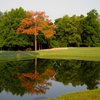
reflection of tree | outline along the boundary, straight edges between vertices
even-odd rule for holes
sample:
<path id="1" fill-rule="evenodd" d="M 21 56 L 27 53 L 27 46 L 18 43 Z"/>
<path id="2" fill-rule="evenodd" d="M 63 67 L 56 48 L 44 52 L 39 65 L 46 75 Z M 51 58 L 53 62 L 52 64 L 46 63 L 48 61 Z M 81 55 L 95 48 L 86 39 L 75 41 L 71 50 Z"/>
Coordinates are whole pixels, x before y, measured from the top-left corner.
<path id="1" fill-rule="evenodd" d="M 35 71 L 35 67 L 33 68 L 35 62 L 34 61 L 36 60 L 24 61 L 19 61 L 5 62 L 1 62 L 0 60 L 0 92 L 2 92 L 4 90 L 8 92 L 10 92 L 15 95 L 23 95 L 28 92 L 30 93 L 34 93 L 38 94 L 41 93 L 41 94 L 46 92 L 51 85 L 50 81 L 47 80 L 52 79 L 57 79 L 55 80 L 61 82 L 66 85 L 70 83 L 72 83 L 73 86 L 82 85 L 86 84 L 88 89 L 93 89 L 97 87 L 98 82 L 100 79 L 100 62 L 86 61 L 65 60 L 40 60 L 39 58 L 37 65 L 38 66 L 37 71 Z"/>
<path id="2" fill-rule="evenodd" d="M 83 80 L 84 84 L 86 84 L 88 89 L 93 89 L 97 88 L 98 83 L 99 85 L 100 75 L 100 62 L 84 61 L 82 61 L 80 69 L 80 77 L 82 82 Z"/>
<path id="3" fill-rule="evenodd" d="M 10 92 L 14 95 L 23 95 L 28 92 L 26 88 L 21 85 L 21 82 L 19 78 L 18 79 L 18 75 L 25 73 L 35 73 L 35 71 L 33 67 L 33 66 L 35 62 L 34 61 L 36 60 L 32 60 L 28 61 L 16 61 L 6 62 L 2 61 L 2 63 L 0 60 L 0 92 L 2 92 L 4 90 L 8 92 Z M 42 79 L 44 78 L 43 77 L 45 78 L 44 83 L 46 80 L 46 83 L 48 79 L 49 81 L 49 77 L 50 78 L 54 75 L 51 73 L 50 75 L 50 71 L 49 69 L 49 71 L 45 70 L 47 69 L 45 68 L 54 69 L 49 67 L 51 66 L 48 67 L 48 65 L 51 65 L 50 62 L 52 61 L 42 60 L 43 61 L 39 60 L 38 68 L 39 67 L 37 70 L 38 72 L 37 76 L 41 78 L 42 76 Z M 47 75 L 47 73 L 48 71 L 49 75 Z M 42 81 L 42 82 L 39 82 L 42 84 L 43 81 L 43 80 Z M 39 81 L 40 81 L 42 80 L 36 80 Z M 52 72 L 54 71 L 51 70 L 51 71 Z M 41 67 L 42 66 L 44 67 Z"/>
<path id="4" fill-rule="evenodd" d="M 21 81 L 22 86 L 26 88 L 29 93 L 36 94 L 45 94 L 46 93 L 46 89 L 47 91 L 51 85 L 51 83 L 47 81 L 53 76 L 54 76 L 55 72 L 54 71 L 50 69 L 46 69 L 44 73 L 40 74 L 38 72 L 32 73 L 23 73 L 19 74 L 19 78 Z"/>
<path id="5" fill-rule="evenodd" d="M 31 69 L 30 67 L 30 69 L 26 66 L 29 64 L 29 61 L 23 62 L 25 61 L 21 61 L 17 62 L 0 62 L 0 92 L 2 92 L 4 90 L 8 92 L 10 92 L 15 95 L 15 94 L 18 95 L 23 95 L 25 93 L 25 89 L 21 86 L 20 81 L 17 77 L 17 74 L 21 72 L 21 71 L 26 72 L 26 70 L 32 70 Z"/>
<path id="6" fill-rule="evenodd" d="M 79 69 L 81 65 L 81 61 L 71 60 L 72 61 L 68 60 L 70 61 L 63 60 L 61 61 L 57 60 L 59 61 L 56 61 L 55 67 L 56 65 L 55 70 L 57 70 L 56 80 L 62 82 L 64 83 L 62 84 L 68 85 L 66 84 L 72 83 L 73 86 L 76 86 L 82 84 L 82 81 L 80 81 L 80 77 L 78 73 L 79 73 Z"/>
<path id="7" fill-rule="evenodd" d="M 58 67 L 59 65 L 58 70 L 58 74 L 56 76 L 56 80 L 65 83 L 63 84 L 67 84 L 72 83 L 73 86 L 82 85 L 86 84 L 88 89 L 93 89 L 98 87 L 96 86 L 100 83 L 98 82 L 100 79 L 100 62 L 86 61 L 77 61 L 74 60 L 70 61 L 57 61 L 56 63 Z"/>

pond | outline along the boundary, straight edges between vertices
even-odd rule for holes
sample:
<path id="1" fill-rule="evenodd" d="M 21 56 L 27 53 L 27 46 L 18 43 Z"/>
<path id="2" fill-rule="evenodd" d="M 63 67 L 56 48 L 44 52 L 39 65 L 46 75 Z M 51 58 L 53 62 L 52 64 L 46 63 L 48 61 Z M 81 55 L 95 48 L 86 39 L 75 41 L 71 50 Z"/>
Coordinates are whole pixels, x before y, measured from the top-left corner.
<path id="1" fill-rule="evenodd" d="M 10 61 L 0 61 L 0 100 L 47 100 L 47 98 L 52 98 L 56 97 L 60 95 L 74 92 L 79 91 L 90 89 L 100 88 L 100 61 L 91 61 L 73 60 L 66 60 L 40 59 L 31 59 L 33 60 L 28 60 Z"/>

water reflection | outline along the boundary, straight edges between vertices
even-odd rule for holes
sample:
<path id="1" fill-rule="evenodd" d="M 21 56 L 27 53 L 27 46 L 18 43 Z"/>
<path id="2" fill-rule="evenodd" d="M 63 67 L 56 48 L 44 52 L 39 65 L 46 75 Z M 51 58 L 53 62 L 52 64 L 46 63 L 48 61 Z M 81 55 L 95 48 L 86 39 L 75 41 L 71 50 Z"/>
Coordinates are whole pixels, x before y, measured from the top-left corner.
<path id="1" fill-rule="evenodd" d="M 25 89 L 26 89 L 28 93 L 35 94 L 45 94 L 46 93 L 46 89 L 47 91 L 51 85 L 51 82 L 47 81 L 50 79 L 53 79 L 51 78 L 55 75 L 55 71 L 49 68 L 45 69 L 43 73 L 39 73 L 37 70 L 37 59 L 35 59 L 35 73 L 30 72 L 26 73 L 20 73 L 18 76 L 19 80 L 20 78 L 21 84 Z"/>
<path id="2" fill-rule="evenodd" d="M 93 89 L 97 88 L 97 84 L 99 84 L 100 76 L 100 62 L 84 61 L 76 61 L 72 60 L 74 61 L 56 61 L 56 65 L 58 66 L 58 73 L 56 77 L 56 80 L 62 82 L 64 83 L 62 84 L 68 85 L 66 84 L 72 83 L 73 86 L 82 85 L 86 84 L 87 85 L 87 89 Z"/>
<path id="3" fill-rule="evenodd" d="M 49 90 L 52 86 L 52 81 L 48 81 L 50 80 L 54 80 L 62 83 L 67 86 L 70 82 L 73 86 L 73 87 L 81 85 L 87 85 L 87 89 L 93 89 L 98 88 L 98 86 L 100 79 L 100 62 L 86 61 L 68 60 L 46 60 L 38 59 L 38 62 L 36 58 L 35 60 L 24 61 L 10 62 L 0 62 L 0 92 L 2 92 L 4 90 L 8 92 L 10 92 L 14 95 L 19 95 L 21 96 L 27 93 L 32 94 L 46 94 L 47 90 Z"/>

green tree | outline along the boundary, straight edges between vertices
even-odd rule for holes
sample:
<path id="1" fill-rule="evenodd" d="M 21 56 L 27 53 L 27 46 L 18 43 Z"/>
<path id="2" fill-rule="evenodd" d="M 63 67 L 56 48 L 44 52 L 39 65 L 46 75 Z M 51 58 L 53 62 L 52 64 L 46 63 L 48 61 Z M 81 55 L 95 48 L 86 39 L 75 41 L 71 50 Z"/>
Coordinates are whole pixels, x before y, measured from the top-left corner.
<path id="1" fill-rule="evenodd" d="M 0 37 L 0 50 L 2 46 L 2 40 L 3 42 L 2 36 L 1 34 Z M 0 24 L 2 19 L 3 14 L 0 10 Z"/>
<path id="2" fill-rule="evenodd" d="M 93 9 L 94 10 L 92 10 L 86 14 L 88 15 L 83 19 L 82 24 L 82 29 L 83 31 L 81 35 L 82 41 L 82 46 L 91 47 L 93 47 L 100 46 L 100 24 L 99 19 L 100 21 L 99 16 L 99 15 L 97 11 Z"/>
<path id="3" fill-rule="evenodd" d="M 24 11 L 24 9 L 20 7 L 21 8 L 14 9 L 10 10 L 12 11 L 6 12 L 3 14 L 2 19 L 0 23 L 0 38 L 2 38 L 0 41 L 0 47 L 3 49 L 15 49 L 15 50 L 20 48 L 24 48 L 26 46 L 32 46 L 33 44 L 31 41 L 30 37 L 26 35 L 20 35 L 16 34 L 16 29 L 18 28 L 20 21 L 21 20 L 26 17 L 26 11 Z"/>
<path id="4" fill-rule="evenodd" d="M 57 19 L 55 20 L 55 24 L 57 27 L 56 33 L 57 33 L 55 36 L 55 37 L 53 41 L 56 42 L 54 43 L 59 45 L 57 46 L 78 46 L 76 47 L 80 46 L 81 42 L 81 38 L 80 33 L 81 35 L 81 30 L 80 23 L 82 18 L 80 17 L 82 16 L 77 16 L 75 15 L 71 17 L 70 17 L 67 15 L 62 18 Z M 57 40 L 57 42 L 55 41 L 54 40 Z"/>

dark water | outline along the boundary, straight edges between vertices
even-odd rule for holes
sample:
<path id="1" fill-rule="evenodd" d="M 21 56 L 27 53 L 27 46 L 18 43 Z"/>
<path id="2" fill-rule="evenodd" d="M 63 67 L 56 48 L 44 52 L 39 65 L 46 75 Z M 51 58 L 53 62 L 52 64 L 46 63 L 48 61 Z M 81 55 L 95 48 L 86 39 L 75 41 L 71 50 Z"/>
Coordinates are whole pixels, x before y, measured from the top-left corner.
<path id="1" fill-rule="evenodd" d="M 0 61 L 0 100 L 47 100 L 47 98 L 53 98 L 60 95 L 69 93 L 79 91 L 90 89 L 100 88 L 100 62 L 88 61 L 67 60 L 61 60 L 37 59 L 39 60 L 35 59 L 34 60 L 22 61 L 10 61 L 8 62 Z"/>

